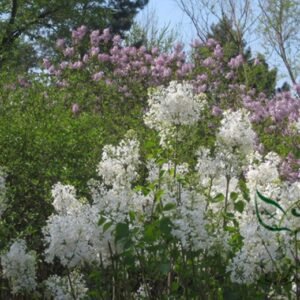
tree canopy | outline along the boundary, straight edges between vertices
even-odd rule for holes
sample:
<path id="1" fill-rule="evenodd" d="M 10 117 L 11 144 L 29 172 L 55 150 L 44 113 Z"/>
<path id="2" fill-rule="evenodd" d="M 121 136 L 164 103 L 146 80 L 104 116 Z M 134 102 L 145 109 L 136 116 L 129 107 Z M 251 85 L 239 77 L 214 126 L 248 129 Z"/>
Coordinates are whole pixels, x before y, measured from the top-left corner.
<path id="1" fill-rule="evenodd" d="M 225 16 L 224 16 L 218 23 L 211 26 L 211 30 L 207 38 L 212 38 L 218 41 L 224 50 L 224 56 L 228 61 L 232 58 L 240 54 L 247 63 L 244 65 L 243 72 L 240 73 L 240 81 L 245 83 L 250 87 L 256 88 L 258 91 L 266 93 L 267 97 L 275 93 L 276 77 L 277 72 L 276 69 L 270 69 L 263 55 L 259 53 L 256 58 L 253 59 L 251 49 L 247 45 L 244 39 L 234 28 L 231 21 Z"/>
<path id="2" fill-rule="evenodd" d="M 149 0 L 112 0 L 108 1 L 104 0 L 31 0 L 27 1 L 21 0 L 3 0 L 0 4 L 0 65 L 1 69 L 5 65 L 21 66 L 26 69 L 35 66 L 37 56 L 46 51 L 51 53 L 55 40 L 60 37 L 66 36 L 69 31 L 83 24 L 88 26 L 91 29 L 110 27 L 111 31 L 120 33 L 122 34 L 129 29 L 137 12 L 145 6 Z"/>

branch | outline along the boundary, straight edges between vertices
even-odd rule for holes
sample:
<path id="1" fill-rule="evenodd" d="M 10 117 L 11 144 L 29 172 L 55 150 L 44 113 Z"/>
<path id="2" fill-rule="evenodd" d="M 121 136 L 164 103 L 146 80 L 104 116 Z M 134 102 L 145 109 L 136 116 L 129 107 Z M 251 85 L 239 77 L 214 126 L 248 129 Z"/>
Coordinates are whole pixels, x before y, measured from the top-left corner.
<path id="1" fill-rule="evenodd" d="M 12 3 L 12 7 L 10 17 L 9 24 L 12 25 L 15 23 L 16 14 L 17 14 L 18 5 L 17 0 L 13 0 Z"/>

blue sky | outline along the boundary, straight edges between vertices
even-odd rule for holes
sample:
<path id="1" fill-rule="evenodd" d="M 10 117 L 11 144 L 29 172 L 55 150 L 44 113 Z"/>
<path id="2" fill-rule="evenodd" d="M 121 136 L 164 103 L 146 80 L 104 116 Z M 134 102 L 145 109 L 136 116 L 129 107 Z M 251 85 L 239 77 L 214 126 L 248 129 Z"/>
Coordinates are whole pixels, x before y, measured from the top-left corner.
<path id="1" fill-rule="evenodd" d="M 181 34 L 181 41 L 188 45 L 195 36 L 195 33 L 190 21 L 184 14 L 178 6 L 175 0 L 149 0 L 148 9 L 154 9 L 158 18 L 161 27 L 170 24 L 170 28 L 178 28 Z M 139 17 L 141 18 L 144 12 L 141 12 Z"/>
<path id="2" fill-rule="evenodd" d="M 177 28 L 180 34 L 180 40 L 185 44 L 187 48 L 190 43 L 196 36 L 195 31 L 191 22 L 187 16 L 183 13 L 177 4 L 175 0 L 149 0 L 148 8 L 144 9 L 154 10 L 158 19 L 160 27 L 170 24 L 170 28 Z M 266 57 L 266 58 L 271 68 L 276 66 L 279 67 L 278 81 L 280 85 L 283 83 L 284 79 L 287 79 L 285 75 L 286 72 L 280 60 L 276 56 Z M 265 52 L 261 45 L 262 45 L 262 40 L 257 40 L 251 43 L 247 46 L 250 46 L 252 51 L 253 55 L 258 52 L 263 53 Z M 138 16 L 137 19 L 142 21 L 143 14 L 146 12 L 142 11 Z M 283 78 L 279 78 L 282 76 L 283 74 Z"/>

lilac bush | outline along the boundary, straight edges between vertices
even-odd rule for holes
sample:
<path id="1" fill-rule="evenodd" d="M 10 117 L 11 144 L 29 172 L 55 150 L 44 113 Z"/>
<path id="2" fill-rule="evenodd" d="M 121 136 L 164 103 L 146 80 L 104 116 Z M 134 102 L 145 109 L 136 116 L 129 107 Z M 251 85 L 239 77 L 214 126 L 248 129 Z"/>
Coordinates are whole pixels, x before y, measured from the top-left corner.
<path id="1" fill-rule="evenodd" d="M 53 211 L 41 226 L 42 238 L 36 260 L 32 252 L 27 251 L 25 241 L 16 239 L 10 248 L 5 244 L 1 257 L 2 277 L 9 281 L 10 291 L 14 294 L 34 293 L 56 299 L 141 299 L 190 298 L 217 299 L 234 298 L 255 299 L 271 297 L 299 298 L 299 221 L 300 177 L 299 137 L 300 109 L 297 96 L 287 92 L 276 94 L 271 98 L 240 81 L 239 73 L 245 71 L 245 58 L 241 55 L 228 59 L 217 41 L 210 39 L 204 44 L 194 40 L 191 58 L 187 57 L 181 45 L 176 45 L 171 53 L 163 53 L 156 48 L 126 46 L 119 35 L 112 36 L 108 29 L 90 32 L 84 25 L 72 32 L 72 44 L 67 44 L 63 38 L 56 43 L 61 55 L 55 63 L 44 58 L 44 66 L 50 78 L 47 84 L 57 91 L 56 97 L 46 105 L 55 106 L 61 100 L 73 120 L 89 114 L 96 115 L 103 120 L 103 131 L 108 143 L 102 147 L 99 163 L 95 167 L 95 175 L 88 183 L 88 195 L 84 196 L 68 182 L 57 182 L 51 190 Z M 264 201 L 257 201 L 258 192 L 261 197 Z M 128 132 L 118 140 L 122 132 Z"/>

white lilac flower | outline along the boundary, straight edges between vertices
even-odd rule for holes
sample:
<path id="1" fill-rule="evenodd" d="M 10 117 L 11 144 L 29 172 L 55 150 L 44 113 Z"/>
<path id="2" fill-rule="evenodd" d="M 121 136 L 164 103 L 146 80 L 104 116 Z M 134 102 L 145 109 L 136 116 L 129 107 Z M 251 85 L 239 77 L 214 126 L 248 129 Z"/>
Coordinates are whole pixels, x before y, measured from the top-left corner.
<path id="1" fill-rule="evenodd" d="M 74 271 L 68 276 L 60 277 L 56 275 L 51 276 L 44 282 L 45 284 L 48 296 L 53 297 L 50 299 L 59 300 L 66 300 L 81 299 L 85 299 L 87 296 L 88 289 L 82 275 L 75 271 Z"/>
<path id="2" fill-rule="evenodd" d="M 202 112 L 206 105 L 206 97 L 204 94 L 194 95 L 192 85 L 188 83 L 179 83 L 175 81 L 172 81 L 167 88 L 160 87 L 152 94 L 150 96 L 148 101 L 150 109 L 148 113 L 146 114 L 145 119 L 146 124 L 155 129 L 156 123 L 167 123 L 170 125 L 189 125 L 193 124 L 199 120 Z"/>
<path id="3" fill-rule="evenodd" d="M 223 147 L 229 148 L 232 152 L 237 151 L 246 156 L 252 153 L 254 148 L 255 140 L 256 135 L 251 126 L 251 123 L 249 117 L 249 113 L 244 110 L 240 109 L 241 110 L 234 111 L 228 110 L 223 113 L 223 118 L 221 122 L 221 126 L 218 132 L 217 137 L 217 142 Z"/>
<path id="4" fill-rule="evenodd" d="M 172 222 L 174 226 L 171 231 L 172 235 L 178 239 L 184 249 L 194 251 L 210 249 L 210 253 L 213 255 L 213 251 L 214 245 L 216 249 L 221 246 L 225 253 L 228 248 L 228 243 L 229 235 L 218 229 L 213 233 L 207 231 L 211 221 L 206 216 L 206 202 L 204 196 L 188 190 L 182 189 L 181 193 L 180 202 L 176 209 L 176 214 L 173 218 Z"/>
<path id="5" fill-rule="evenodd" d="M 174 127 L 182 125 L 190 125 L 194 124 L 200 120 L 203 111 L 207 103 L 205 94 L 194 95 L 193 86 L 187 82 L 179 83 L 175 81 L 171 81 L 168 87 L 159 87 L 152 93 L 150 93 L 148 101 L 149 111 L 145 114 L 144 119 L 145 124 L 150 128 L 157 130 L 159 132 L 161 139 L 161 144 L 163 145 L 168 137 L 174 135 Z"/>
<path id="6" fill-rule="evenodd" d="M 209 235 L 206 229 L 207 221 L 204 214 L 205 208 L 205 203 L 196 203 L 193 205 L 186 203 L 185 195 L 182 195 L 182 204 L 177 207 L 177 215 L 175 219 L 174 217 L 173 224 L 172 235 L 178 239 L 181 243 L 182 247 L 187 250 L 191 250 L 196 251 L 202 249 L 206 249 L 208 245 Z"/>
<path id="7" fill-rule="evenodd" d="M 63 185 L 60 183 L 58 183 L 53 186 L 52 191 L 52 196 L 54 200 L 53 205 L 57 213 L 64 214 L 73 213 L 71 212 L 79 211 L 82 205 L 81 204 L 76 198 L 76 192 L 74 187 L 69 185 Z"/>
<path id="8" fill-rule="evenodd" d="M 280 193 L 280 181 L 278 169 L 281 159 L 276 153 L 272 152 L 268 153 L 263 159 L 256 151 L 252 157 L 252 161 L 248 168 L 248 170 L 246 173 L 246 183 L 252 197 L 253 201 L 257 190 L 262 194 L 268 197 L 274 198 L 278 198 Z"/>
<path id="9" fill-rule="evenodd" d="M 92 264 L 94 263 L 99 264 L 101 258 L 105 263 L 109 254 L 108 243 L 109 241 L 113 240 L 111 230 L 103 231 L 102 227 L 98 226 L 98 222 L 100 217 L 99 212 L 96 208 L 89 205 L 83 205 L 80 213 L 64 215 L 51 215 L 47 221 L 47 225 L 43 228 L 44 242 L 46 246 L 45 255 L 47 262 L 52 263 L 55 257 L 59 259 L 62 265 L 71 268 L 82 265 L 85 263 Z"/>
<path id="10" fill-rule="evenodd" d="M 199 187 L 204 190 L 208 197 L 213 198 L 220 194 L 226 195 L 226 192 L 229 196 L 231 192 L 239 192 L 238 183 L 238 175 L 240 174 L 242 165 L 239 165 L 242 163 L 231 153 L 227 152 L 227 156 L 226 154 L 225 149 L 216 148 L 216 153 L 213 155 L 210 154 L 210 150 L 205 148 L 201 148 L 198 152 L 198 162 L 196 166 L 196 170 L 198 174 L 199 178 Z M 221 210 L 224 205 L 224 201 L 220 201 L 222 202 L 209 203 L 209 207 L 216 213 Z M 233 205 L 232 201 L 229 201 L 227 209 L 231 209 Z"/>
<path id="11" fill-rule="evenodd" d="M 8 252 L 7 252 L 1 256 L 1 261 L 3 276 L 8 279 L 11 285 L 13 294 L 21 294 L 24 292 L 31 292 L 35 290 L 37 285 L 36 280 L 36 261 L 34 252 L 27 252 L 26 243 L 24 240 L 19 239 L 14 242 L 11 246 Z"/>
<path id="12" fill-rule="evenodd" d="M 130 185 L 131 182 L 136 179 L 137 175 L 137 167 L 139 163 L 139 142 L 135 139 L 125 139 L 120 142 L 118 146 L 106 145 L 103 149 L 102 158 L 98 166 L 97 170 L 99 175 L 103 177 L 103 181 L 106 185 L 110 185 L 116 187 L 122 187 Z"/>
<path id="13" fill-rule="evenodd" d="M 278 251 L 278 246 L 275 234 L 271 233 L 263 228 L 257 225 L 253 219 L 254 222 L 248 224 L 241 229 L 241 233 L 244 239 L 244 244 L 242 248 L 235 256 L 227 267 L 227 271 L 230 272 L 231 281 L 241 284 L 251 284 L 255 282 L 263 275 L 276 271 L 275 261 L 277 263 L 280 254 Z"/>
<path id="14" fill-rule="evenodd" d="M 145 284 L 141 284 L 139 288 L 133 296 L 133 299 L 139 300 L 144 299 L 148 299 L 149 297 L 147 291 L 147 286 Z"/>
<path id="15" fill-rule="evenodd" d="M 263 158 L 258 153 L 254 153 L 251 159 L 252 161 L 246 174 L 246 182 L 250 195 L 250 202 L 246 205 L 245 209 L 239 217 L 239 221 L 240 233 L 243 238 L 243 246 L 233 259 L 227 269 L 231 274 L 231 280 L 238 283 L 242 283 L 251 284 L 258 280 L 262 275 L 274 272 L 278 272 L 283 265 L 282 257 L 293 263 L 293 253 L 294 241 L 292 236 L 287 230 L 279 233 L 268 230 L 260 225 L 257 218 L 255 204 L 255 199 L 257 202 L 258 210 L 265 224 L 272 226 L 286 227 L 293 230 L 299 226 L 299 221 L 292 218 L 290 213 L 285 214 L 279 209 L 272 205 L 265 203 L 258 198 L 256 194 L 257 189 L 263 195 L 276 201 L 287 212 L 295 199 L 299 199 L 300 193 L 300 183 L 296 182 L 292 184 L 280 181 L 278 169 L 280 162 L 280 158 L 275 152 L 270 152 Z"/>

